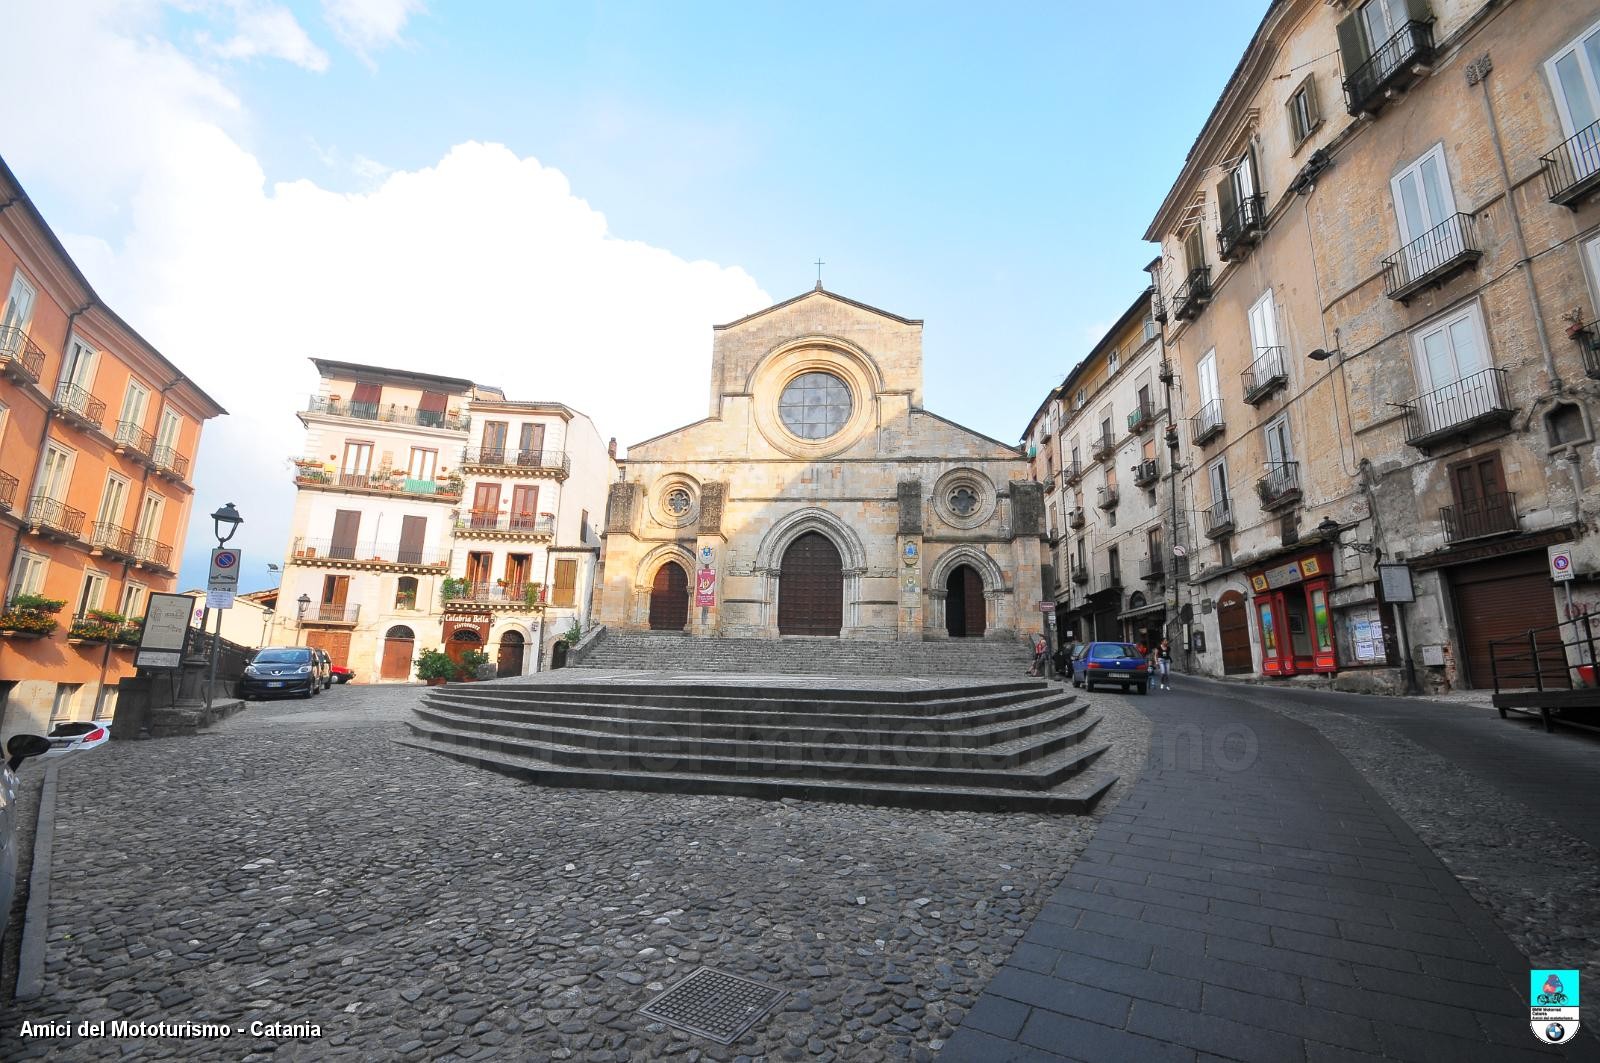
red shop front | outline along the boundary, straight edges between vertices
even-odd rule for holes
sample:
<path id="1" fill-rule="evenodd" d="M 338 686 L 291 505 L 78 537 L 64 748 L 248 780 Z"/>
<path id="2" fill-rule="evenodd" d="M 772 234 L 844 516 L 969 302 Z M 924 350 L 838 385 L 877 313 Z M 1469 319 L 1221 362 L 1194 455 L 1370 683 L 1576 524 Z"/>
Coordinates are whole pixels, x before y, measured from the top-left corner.
<path id="1" fill-rule="evenodd" d="M 1337 671 L 1337 652 L 1328 595 L 1332 575 L 1330 551 L 1313 551 L 1290 560 L 1248 573 L 1261 648 L 1264 674 L 1278 676 Z"/>

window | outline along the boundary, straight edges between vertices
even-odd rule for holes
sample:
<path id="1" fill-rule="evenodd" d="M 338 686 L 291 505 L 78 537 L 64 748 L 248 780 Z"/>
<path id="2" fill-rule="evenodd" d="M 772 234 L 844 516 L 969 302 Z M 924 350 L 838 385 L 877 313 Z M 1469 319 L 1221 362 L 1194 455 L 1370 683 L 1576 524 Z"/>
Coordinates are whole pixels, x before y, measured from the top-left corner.
<path id="1" fill-rule="evenodd" d="M 580 525 L 580 542 L 586 544 L 589 540 L 591 532 L 590 527 L 590 515 L 588 509 L 581 510 Z"/>
<path id="2" fill-rule="evenodd" d="M 1413 343 L 1422 391 L 1429 392 L 1449 388 L 1491 366 L 1478 307 L 1475 303 L 1422 327 L 1412 334 Z"/>
<path id="3" fill-rule="evenodd" d="M 837 434 L 850 418 L 853 407 L 849 389 L 841 379 L 828 372 L 813 371 L 800 374 L 784 388 L 779 400 L 779 414 L 784 424 L 794 435 L 806 440 L 823 440 Z"/>
<path id="4" fill-rule="evenodd" d="M 156 440 L 157 446 L 173 449 L 177 447 L 182 425 L 182 416 L 170 409 L 162 409 Z"/>
<path id="5" fill-rule="evenodd" d="M 136 380 L 130 380 L 127 388 L 119 415 L 119 422 L 125 422 L 138 427 L 143 426 L 150 391 Z"/>
<path id="6" fill-rule="evenodd" d="M 674 488 L 668 492 L 665 501 L 666 508 L 674 517 L 681 518 L 687 515 L 692 507 L 692 500 L 688 491 L 683 488 Z"/>
<path id="7" fill-rule="evenodd" d="M 13 588 L 12 597 L 25 594 L 42 594 L 49 560 L 43 556 L 27 551 L 21 551 L 18 555 L 15 575 L 12 582 Z"/>
<path id="8" fill-rule="evenodd" d="M 1545 63 L 1545 67 L 1565 135 L 1570 138 L 1600 119 L 1600 24 L 1595 24 Z M 1591 170 L 1597 163 L 1591 159 Z"/>
<path id="9" fill-rule="evenodd" d="M 1100 429 L 1100 445 L 1105 446 L 1110 444 L 1114 437 L 1112 430 L 1112 418 L 1110 406 L 1102 410 L 1102 417 Z"/>
<path id="10" fill-rule="evenodd" d="M 3 437 L 4 430 L 8 423 L 9 417 L 9 408 L 0 402 L 0 437 Z"/>
<path id="11" fill-rule="evenodd" d="M 58 395 L 61 399 L 71 400 L 66 391 L 72 387 L 89 388 L 94 349 L 80 337 L 74 334 L 69 339 L 59 380 Z"/>
<path id="12" fill-rule="evenodd" d="M 1280 416 L 1267 425 L 1265 431 L 1269 463 L 1276 467 L 1292 461 L 1292 452 L 1289 439 L 1289 430 L 1286 416 Z"/>
<path id="13" fill-rule="evenodd" d="M 0 353 L 8 357 L 17 355 L 22 349 L 22 341 L 31 323 L 36 292 L 19 270 L 15 274 L 5 305 L 3 317 L 0 317 Z"/>
<path id="14" fill-rule="evenodd" d="M 71 452 L 49 443 L 46 447 L 41 464 L 41 469 L 38 481 L 34 491 L 36 497 L 59 502 L 65 500 L 71 476 L 72 457 Z"/>
<path id="15" fill-rule="evenodd" d="M 1146 316 L 1143 323 L 1143 339 L 1147 342 L 1155 338 L 1158 333 L 1158 326 L 1152 313 Z"/>
<path id="16" fill-rule="evenodd" d="M 1188 271 L 1192 272 L 1205 266 L 1204 239 L 1198 224 L 1184 238 L 1185 259 Z"/>
<path id="17" fill-rule="evenodd" d="M 1118 349 L 1113 348 L 1108 354 L 1107 358 L 1108 374 L 1115 374 L 1119 367 L 1119 359 L 1120 353 Z"/>
<path id="18" fill-rule="evenodd" d="M 1076 394 L 1075 405 L 1075 409 L 1082 409 L 1086 404 L 1086 398 L 1087 396 L 1085 388 L 1080 388 Z"/>
<path id="19" fill-rule="evenodd" d="M 132 618 L 141 618 L 144 614 L 148 590 L 146 586 L 136 583 L 128 583 L 124 588 L 119 606 L 118 612 L 125 616 Z"/>
<path id="20" fill-rule="evenodd" d="M 1208 478 L 1210 483 L 1212 504 L 1214 508 L 1228 502 L 1228 475 L 1225 461 L 1218 461 L 1208 467 Z"/>
<path id="21" fill-rule="evenodd" d="M 1307 77 L 1292 93 L 1287 104 L 1292 140 L 1296 148 L 1322 124 L 1317 98 L 1315 78 L 1313 74 Z"/>
<path id="22" fill-rule="evenodd" d="M 142 503 L 135 534 L 139 537 L 150 540 L 158 540 L 160 533 L 161 519 L 165 500 L 162 496 L 147 491 Z"/>
<path id="23" fill-rule="evenodd" d="M 465 573 L 465 578 L 469 583 L 477 585 L 486 585 L 492 581 L 494 553 L 485 551 L 468 552 Z"/>
<path id="24" fill-rule="evenodd" d="M 104 573 L 89 568 L 85 573 L 74 615 L 83 616 L 91 610 L 101 609 L 108 581 Z"/>
<path id="25" fill-rule="evenodd" d="M 381 385 L 370 383 L 357 382 L 354 386 L 350 402 L 350 412 L 352 416 L 367 419 L 376 419 L 381 400 L 382 390 Z"/>
<path id="26" fill-rule="evenodd" d="M 1427 272 L 1428 264 L 1446 261 L 1461 251 L 1459 230 L 1453 227 L 1436 238 L 1455 242 L 1455 247 L 1409 247 L 1452 217 L 1456 211 L 1442 144 L 1436 146 L 1393 178 L 1391 184 L 1402 245 L 1407 245 L 1407 253 L 1418 257 L 1410 275 L 1419 276 Z"/>
<path id="27" fill-rule="evenodd" d="M 395 600 L 395 609 L 410 610 L 416 608 L 418 597 L 419 582 L 417 577 L 409 576 L 403 576 L 398 578 Z"/>
<path id="28" fill-rule="evenodd" d="M 505 450 L 509 427 L 507 422 L 489 421 L 484 423 L 482 431 L 482 461 L 502 462 L 505 457 Z"/>
<path id="29" fill-rule="evenodd" d="M 1224 232 L 1232 232 L 1236 237 L 1245 227 L 1244 222 L 1259 220 L 1254 216 L 1245 213 L 1257 190 L 1256 166 L 1253 148 L 1247 148 L 1239 157 L 1231 162 L 1222 181 L 1218 186 L 1218 204 L 1220 227 Z"/>
<path id="30" fill-rule="evenodd" d="M 1147 530 L 1147 556 L 1154 562 L 1159 563 L 1163 557 L 1162 550 L 1162 531 L 1158 524 Z"/>
<path id="31" fill-rule="evenodd" d="M 554 584 L 551 604 L 556 607 L 571 607 L 575 605 L 576 593 L 577 560 L 571 559 L 559 559 L 555 561 Z"/>
<path id="32" fill-rule="evenodd" d="M 424 391 L 420 397 L 417 416 L 417 424 L 429 427 L 443 427 L 446 421 L 447 397 L 444 393 Z"/>
<path id="33" fill-rule="evenodd" d="M 1277 334 L 1275 304 L 1272 289 L 1268 288 L 1251 307 L 1248 314 L 1248 319 L 1254 350 L 1252 360 L 1261 358 L 1264 352 L 1271 351 L 1275 353 L 1279 346 Z"/>
<path id="34" fill-rule="evenodd" d="M 416 481 L 431 482 L 435 480 L 438 454 L 436 449 L 412 447 L 410 451 L 407 472 L 409 479 Z"/>
<path id="35" fill-rule="evenodd" d="M 1120 585 L 1121 581 L 1120 564 L 1120 551 L 1118 546 L 1110 546 L 1107 552 L 1107 571 L 1113 585 Z"/>
<path id="36" fill-rule="evenodd" d="M 1071 445 L 1071 464 L 1074 470 L 1081 470 L 1082 466 L 1080 447 L 1078 441 L 1074 439 Z"/>
<path id="37" fill-rule="evenodd" d="M 81 683 L 57 683 L 50 718 L 50 724 L 71 721 L 73 713 L 73 704 L 82 685 Z"/>
<path id="38" fill-rule="evenodd" d="M 364 481 L 370 477 L 374 445 L 369 441 L 346 440 L 341 467 L 341 476 L 354 481 Z"/>

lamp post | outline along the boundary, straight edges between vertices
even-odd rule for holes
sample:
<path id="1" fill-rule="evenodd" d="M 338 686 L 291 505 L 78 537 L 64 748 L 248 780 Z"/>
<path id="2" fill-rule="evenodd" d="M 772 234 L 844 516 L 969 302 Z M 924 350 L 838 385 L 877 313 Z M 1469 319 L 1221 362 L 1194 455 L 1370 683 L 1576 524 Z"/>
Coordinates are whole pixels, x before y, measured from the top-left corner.
<path id="1" fill-rule="evenodd" d="M 312 603 L 308 594 L 303 593 L 297 601 L 298 610 L 297 617 L 297 626 L 296 645 L 300 645 L 300 641 L 303 631 L 303 620 L 306 612 Z"/>
<path id="2" fill-rule="evenodd" d="M 213 513 L 214 531 L 218 549 L 223 548 L 235 535 L 244 519 L 230 501 Z M 208 679 L 205 694 L 205 703 L 208 710 L 212 707 L 220 644 L 220 634 L 222 623 L 222 610 L 218 609 L 216 628 L 211 640 Z M 207 619 L 202 615 L 202 631 Z"/>

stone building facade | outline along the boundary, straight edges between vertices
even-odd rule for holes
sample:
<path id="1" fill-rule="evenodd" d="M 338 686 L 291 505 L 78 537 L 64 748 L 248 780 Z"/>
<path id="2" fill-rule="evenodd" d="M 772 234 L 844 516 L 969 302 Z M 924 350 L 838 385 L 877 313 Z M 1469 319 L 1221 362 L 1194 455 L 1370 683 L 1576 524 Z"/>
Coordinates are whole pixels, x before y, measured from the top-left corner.
<path id="1" fill-rule="evenodd" d="M 1600 284 L 1600 125 L 1600 25 L 1594 5 L 1466 0 L 1274 1 L 1145 236 L 1161 244 L 1158 275 L 1166 337 L 1185 389 L 1184 475 L 1192 520 L 1193 664 L 1200 672 L 1336 676 L 1348 687 L 1391 688 L 1409 671 L 1426 687 L 1491 684 L 1490 640 L 1559 622 L 1568 603 L 1548 577 L 1547 548 L 1571 542 L 1578 558 L 1577 607 L 1594 600 L 1598 463 L 1592 431 L 1600 370 L 1594 321 Z M 1417 599 L 1398 612 L 1384 599 L 1377 562 L 1407 564 Z"/>
<path id="2" fill-rule="evenodd" d="M 948 421 L 922 408 L 922 325 L 818 288 L 714 330 L 709 417 L 631 447 L 609 497 L 599 615 L 613 629 L 687 631 L 698 636 L 817 636 L 910 641 L 956 637 L 1002 638 L 1040 629 L 1043 497 L 1020 450 Z"/>

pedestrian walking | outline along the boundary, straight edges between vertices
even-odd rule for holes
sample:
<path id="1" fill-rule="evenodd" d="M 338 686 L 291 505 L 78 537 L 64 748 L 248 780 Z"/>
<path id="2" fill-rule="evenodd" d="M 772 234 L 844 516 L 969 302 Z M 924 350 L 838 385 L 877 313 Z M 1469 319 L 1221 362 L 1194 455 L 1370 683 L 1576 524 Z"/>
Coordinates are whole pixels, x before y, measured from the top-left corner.
<path id="1" fill-rule="evenodd" d="M 1162 638 L 1156 650 L 1158 673 L 1162 690 L 1170 690 L 1169 679 L 1171 660 L 1171 647 L 1168 638 Z"/>

